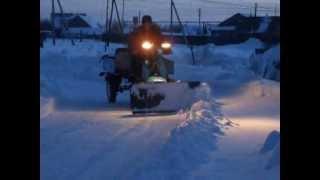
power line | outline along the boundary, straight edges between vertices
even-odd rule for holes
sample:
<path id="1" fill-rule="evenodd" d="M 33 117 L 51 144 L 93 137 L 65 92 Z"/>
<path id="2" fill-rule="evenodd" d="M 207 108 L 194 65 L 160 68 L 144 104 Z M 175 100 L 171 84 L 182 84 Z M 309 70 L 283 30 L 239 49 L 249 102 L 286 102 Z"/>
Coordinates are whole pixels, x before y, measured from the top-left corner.
<path id="1" fill-rule="evenodd" d="M 201 1 L 206 1 L 206 2 L 218 4 L 231 6 L 238 7 L 247 8 L 251 8 L 254 6 L 247 4 L 249 5 L 246 5 L 238 3 L 227 2 L 212 0 L 203 0 Z M 274 3 L 272 8 L 270 5 L 270 7 L 261 5 L 260 3 L 258 8 L 265 9 L 274 9 L 273 6 L 274 8 Z"/>
<path id="2" fill-rule="evenodd" d="M 212 3 L 224 5 L 234 6 L 241 7 L 249 8 L 250 6 L 242 4 L 234 3 L 226 2 L 211 0 L 204 0 L 210 3 Z"/>

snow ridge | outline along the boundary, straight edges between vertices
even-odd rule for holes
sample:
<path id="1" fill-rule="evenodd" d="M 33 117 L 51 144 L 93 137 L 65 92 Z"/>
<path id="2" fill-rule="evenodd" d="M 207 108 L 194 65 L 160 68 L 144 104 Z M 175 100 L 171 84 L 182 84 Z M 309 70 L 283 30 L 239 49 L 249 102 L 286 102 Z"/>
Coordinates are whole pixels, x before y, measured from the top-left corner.
<path id="1" fill-rule="evenodd" d="M 280 165 L 280 132 L 278 131 L 272 131 L 267 137 L 265 142 L 264 145 L 260 151 L 261 154 L 269 154 L 269 159 L 265 167 L 266 170 L 269 170 L 279 165 Z"/>
<path id="2" fill-rule="evenodd" d="M 40 119 L 42 119 L 46 117 L 53 112 L 55 108 L 54 107 L 54 102 L 53 98 L 50 98 L 40 97 Z"/>
<path id="3" fill-rule="evenodd" d="M 155 179 L 185 179 L 190 175 L 189 173 L 204 163 L 208 162 L 209 154 L 217 149 L 217 142 L 220 136 L 224 135 L 224 130 L 233 125 L 232 122 L 224 117 L 220 109 L 219 104 L 213 101 L 207 101 L 201 100 L 193 104 L 193 105 L 189 111 L 182 114 L 185 118 L 184 121 L 177 125 L 177 127 L 170 131 L 168 139 L 163 145 L 161 149 L 151 162 L 147 163 L 138 174 L 136 179 L 149 179 L 153 177 L 158 177 Z"/>

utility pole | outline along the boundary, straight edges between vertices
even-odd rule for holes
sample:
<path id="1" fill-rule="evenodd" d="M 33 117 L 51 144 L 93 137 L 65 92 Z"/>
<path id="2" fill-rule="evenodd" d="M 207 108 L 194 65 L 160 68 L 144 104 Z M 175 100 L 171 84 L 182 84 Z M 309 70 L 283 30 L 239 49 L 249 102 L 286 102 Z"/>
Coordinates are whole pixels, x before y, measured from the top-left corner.
<path id="1" fill-rule="evenodd" d="M 275 6 L 274 12 L 274 16 L 278 15 L 277 14 L 277 6 Z"/>
<path id="2" fill-rule="evenodd" d="M 106 11 L 106 15 L 105 30 L 105 52 L 107 50 L 107 46 L 108 46 L 107 42 L 108 34 L 108 24 L 109 18 L 108 20 L 109 16 L 109 0 L 107 0 Z"/>
<path id="3" fill-rule="evenodd" d="M 62 15 L 64 11 L 63 10 L 60 0 L 57 0 L 60 10 L 60 11 Z"/>
<path id="4" fill-rule="evenodd" d="M 199 28 L 201 25 L 201 8 L 199 8 L 198 11 L 198 18 Z"/>
<path id="5" fill-rule="evenodd" d="M 178 24 L 179 22 L 181 29 L 182 27 L 182 31 L 185 42 L 189 47 L 191 52 L 192 58 L 192 62 L 194 66 L 196 62 L 195 63 L 195 58 L 192 44 L 189 42 L 186 36 L 184 25 L 182 23 L 181 18 L 180 20 L 179 14 L 177 10 L 174 2 L 172 1 L 174 0 L 171 0 L 171 9 L 172 7 L 174 11 L 178 21 Z"/>
<path id="6" fill-rule="evenodd" d="M 109 17 L 109 0 L 107 0 L 106 11 L 106 26 L 105 24 L 106 28 L 106 33 L 108 29 Z"/>
<path id="7" fill-rule="evenodd" d="M 172 39 L 173 27 L 173 0 L 171 0 L 170 3 L 170 27 L 171 37 Z"/>
<path id="8" fill-rule="evenodd" d="M 113 10 L 115 9 L 118 22 L 119 27 L 122 34 L 123 34 L 123 29 L 121 21 L 119 14 L 118 8 L 115 0 L 112 0 L 111 7 L 110 18 L 108 24 L 109 22 L 108 29 L 108 34 L 107 39 L 106 46 L 109 47 L 110 40 L 109 38 L 110 33 L 111 35 L 111 31 L 113 16 Z"/>
<path id="9" fill-rule="evenodd" d="M 141 11 L 139 9 L 138 14 L 138 24 L 142 23 L 141 22 Z"/>
<path id="10" fill-rule="evenodd" d="M 55 46 L 56 43 L 55 38 L 55 22 L 54 17 L 55 19 L 54 15 L 55 17 L 55 11 L 54 0 L 51 0 L 52 2 L 51 18 L 52 32 L 53 45 Z"/>
<path id="11" fill-rule="evenodd" d="M 67 32 L 68 30 L 69 32 L 69 22 L 66 18 L 65 20 L 64 14 L 64 11 L 62 7 L 62 5 L 60 1 L 61 0 L 57 0 L 57 1 L 60 11 L 62 18 L 62 27 L 63 31 Z M 73 45 L 75 45 L 74 39 L 73 38 L 71 34 L 70 38 L 72 46 Z"/>
<path id="12" fill-rule="evenodd" d="M 255 3 L 254 6 L 254 17 L 257 17 L 257 13 L 258 3 Z"/>
<path id="13" fill-rule="evenodd" d="M 108 48 L 109 47 L 110 41 L 109 37 L 111 33 L 111 29 L 112 23 L 111 25 L 113 18 L 113 11 L 114 5 L 113 4 L 114 0 L 112 0 L 111 5 L 111 9 L 110 18 L 108 24 L 109 22 L 108 29 L 107 44 Z"/>
<path id="14" fill-rule="evenodd" d="M 123 28 L 120 17 L 117 5 L 116 0 L 111 1 L 113 2 L 112 7 L 114 4 L 115 8 L 115 9 L 118 21 L 121 33 L 123 33 Z"/>
<path id="15" fill-rule="evenodd" d="M 122 0 L 122 18 L 123 26 L 125 22 L 124 21 L 124 14 L 125 8 L 125 4 L 124 0 Z"/>

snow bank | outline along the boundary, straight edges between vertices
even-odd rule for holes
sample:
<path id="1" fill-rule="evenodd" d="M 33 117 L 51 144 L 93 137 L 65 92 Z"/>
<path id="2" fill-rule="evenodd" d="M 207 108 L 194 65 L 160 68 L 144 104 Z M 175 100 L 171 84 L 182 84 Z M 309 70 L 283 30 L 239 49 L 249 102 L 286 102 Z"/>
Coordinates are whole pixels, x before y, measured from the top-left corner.
<path id="1" fill-rule="evenodd" d="M 279 141 L 273 151 L 271 156 L 265 167 L 265 169 L 269 170 L 275 167 L 280 165 L 280 143 Z"/>
<path id="2" fill-rule="evenodd" d="M 162 151 L 162 157 L 166 160 L 166 164 L 167 168 L 171 170 L 171 177 L 174 179 L 183 179 L 188 176 L 188 172 L 189 172 L 201 164 L 206 163 L 208 159 L 209 153 L 214 151 L 218 148 L 217 143 L 219 136 L 223 135 L 223 128 L 228 124 L 223 117 L 220 110 L 219 111 L 218 105 L 211 102 L 199 101 L 193 105 L 189 112 L 186 113 L 186 120 L 178 125 L 177 127 L 170 132 L 170 136 Z"/>
<path id="3" fill-rule="evenodd" d="M 215 65 L 215 61 L 221 58 L 228 61 L 235 62 L 233 61 L 240 62 L 244 59 L 249 60 L 249 57 L 254 53 L 256 48 L 260 48 L 264 47 L 264 43 L 259 40 L 254 38 L 250 38 L 245 42 L 238 44 L 225 45 L 221 46 L 217 46 L 213 44 L 202 45 L 198 46 L 193 46 L 193 50 L 195 57 L 196 64 L 205 65 L 212 64 L 210 65 Z M 173 54 L 165 56 L 179 64 L 192 64 L 192 60 L 191 51 L 189 47 L 185 45 L 179 45 L 173 44 Z"/>
<path id="4" fill-rule="evenodd" d="M 217 148 L 216 144 L 215 144 L 218 136 L 223 134 L 223 128 L 231 122 L 225 119 L 224 119 L 219 107 L 216 103 L 200 100 L 192 106 L 190 110 L 185 114 L 185 121 L 181 122 L 176 128 L 171 131 L 168 141 L 164 149 L 165 152 L 183 151 L 188 154 L 187 157 L 194 158 L 191 162 L 194 162 L 200 159 L 203 154 L 208 151 L 211 151 Z M 203 147 L 199 150 L 198 147 Z"/>
<path id="5" fill-rule="evenodd" d="M 46 117 L 51 113 L 54 111 L 54 102 L 53 98 L 48 98 L 40 97 L 40 119 L 42 119 Z"/>
<path id="6" fill-rule="evenodd" d="M 272 131 L 267 137 L 265 142 L 261 150 L 260 151 L 261 154 L 267 154 L 269 157 L 268 161 L 265 167 L 267 170 L 271 169 L 276 166 L 280 165 L 280 132 L 276 131 Z"/>
<path id="7" fill-rule="evenodd" d="M 40 49 L 40 57 L 47 54 L 56 53 L 62 55 L 67 55 L 70 57 L 76 57 L 74 58 L 81 57 L 100 57 L 105 54 L 105 43 L 101 41 L 83 39 L 81 43 L 79 40 L 75 40 L 75 45 L 72 45 L 71 40 L 67 40 L 57 39 L 56 41 L 56 45 L 52 45 L 52 39 L 47 39 L 45 42 L 44 46 L 45 47 Z M 121 47 L 124 45 L 111 43 L 108 49 L 112 54 L 114 52 L 116 48 Z"/>
<path id="8" fill-rule="evenodd" d="M 54 112 L 55 109 L 54 96 L 56 96 L 60 93 L 54 81 L 41 72 L 40 75 L 40 119 L 43 119 L 53 112 Z"/>
<path id="9" fill-rule="evenodd" d="M 251 38 L 246 41 L 242 43 L 238 44 L 226 45 L 221 46 L 217 46 L 215 52 L 218 54 L 224 54 L 234 58 L 240 59 L 243 58 L 248 59 L 255 50 L 256 48 L 260 48 L 264 47 L 264 43 L 259 40 L 254 38 Z"/>
<path id="10" fill-rule="evenodd" d="M 208 86 L 203 86 L 198 89 L 192 98 L 195 102 L 190 109 L 179 113 L 179 117 L 181 118 L 181 122 L 176 127 L 170 131 L 166 140 L 155 154 L 138 170 L 133 179 L 159 179 L 184 179 L 190 176 L 190 173 L 195 169 L 209 160 L 209 154 L 218 149 L 217 143 L 220 136 L 224 136 L 224 131 L 229 127 L 233 125 L 231 121 L 225 118 L 220 109 L 220 104 L 216 103 L 213 99 L 210 87 Z"/>
<path id="11" fill-rule="evenodd" d="M 158 179 L 184 179 L 190 176 L 191 172 L 202 164 L 206 163 L 209 158 L 209 154 L 217 149 L 217 143 L 220 136 L 224 135 L 224 130 L 228 127 L 232 125 L 231 121 L 224 118 L 221 112 L 218 104 L 212 101 L 205 101 L 201 100 L 191 106 L 193 107 L 187 112 L 180 115 L 184 117 L 184 121 L 177 125 L 177 127 L 170 131 L 168 138 L 160 150 L 149 163 L 145 164 L 144 171 L 137 174 L 137 179 L 153 179 L 155 176 Z"/>
<path id="12" fill-rule="evenodd" d="M 40 72 L 41 94 L 51 95 L 55 95 L 64 88 L 66 84 L 75 84 L 71 81 L 101 81 L 101 78 L 97 75 L 102 71 L 102 67 L 99 60 L 104 53 L 104 46 L 103 42 L 101 42 L 90 40 L 85 40 L 81 43 L 79 42 L 74 46 L 72 46 L 70 41 L 66 40 L 57 40 L 56 46 L 53 46 L 51 41 L 48 40 L 45 45 L 45 47 L 41 49 L 40 54 Z"/>
<path id="13" fill-rule="evenodd" d="M 44 118 L 55 109 L 54 107 L 59 104 L 60 100 L 73 99 L 84 96 L 83 92 L 96 87 L 90 83 L 100 82 L 104 82 L 98 75 L 101 70 L 101 66 L 99 62 L 100 57 L 104 54 L 104 48 L 103 43 L 90 40 L 85 40 L 80 43 L 78 41 L 74 47 L 69 40 L 56 40 L 56 46 L 52 46 L 52 40 L 47 40 L 44 47 L 40 49 L 40 109 L 41 113 L 40 118 Z"/>
<path id="14" fill-rule="evenodd" d="M 249 81 L 256 78 L 254 74 L 250 69 L 249 63 L 249 59 L 250 55 L 254 52 L 256 48 L 260 48 L 263 47 L 263 43 L 259 40 L 255 39 L 250 39 L 243 43 L 239 44 L 235 44 L 223 46 L 217 46 L 213 44 L 204 45 L 200 46 L 194 46 L 194 52 L 196 60 L 196 65 L 192 65 L 192 61 L 190 49 L 184 45 L 174 45 L 173 50 L 173 54 L 166 57 L 175 61 L 175 73 L 174 78 L 176 79 L 198 81 L 207 82 L 212 88 L 212 85 L 217 85 L 217 87 L 222 87 L 239 86 L 241 83 Z"/>
<path id="15" fill-rule="evenodd" d="M 250 64 L 251 68 L 256 74 L 260 76 L 268 79 L 280 81 L 280 44 L 278 44 L 278 45 L 272 48 L 271 48 L 264 53 L 262 54 L 253 54 L 251 58 L 250 59 Z"/>
<path id="16" fill-rule="evenodd" d="M 260 151 L 261 154 L 266 153 L 272 150 L 276 146 L 280 139 L 280 133 L 277 131 L 272 131 L 268 136 L 265 141 L 264 145 Z"/>

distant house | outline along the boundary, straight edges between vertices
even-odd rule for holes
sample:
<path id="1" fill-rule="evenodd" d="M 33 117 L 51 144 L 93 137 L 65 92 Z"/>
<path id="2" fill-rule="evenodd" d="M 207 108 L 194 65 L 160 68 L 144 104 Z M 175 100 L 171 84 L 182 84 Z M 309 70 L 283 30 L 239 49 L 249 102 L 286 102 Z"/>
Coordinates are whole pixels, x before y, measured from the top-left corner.
<path id="1" fill-rule="evenodd" d="M 218 26 L 221 27 L 233 27 L 235 31 L 243 33 L 245 32 L 245 33 L 253 31 L 254 29 L 258 29 L 260 22 L 260 18 L 258 17 L 251 17 L 243 14 L 237 13 L 219 24 Z"/>
<path id="2" fill-rule="evenodd" d="M 276 26 L 280 27 L 280 17 L 278 16 L 253 16 L 237 13 L 219 24 L 220 27 L 235 27 L 235 30 L 239 32 L 248 33 L 248 32 L 255 33 L 263 33 L 268 31 L 269 27 L 271 24 L 275 27 Z"/>
<path id="3" fill-rule="evenodd" d="M 280 16 L 260 16 L 254 17 L 254 16 L 238 13 L 221 22 L 216 28 L 212 30 L 212 36 L 217 37 L 223 36 L 222 37 L 226 38 L 226 37 L 234 39 L 235 38 L 246 39 L 250 37 L 254 37 L 259 38 L 266 41 L 279 41 L 280 37 Z"/>
<path id="4" fill-rule="evenodd" d="M 87 14 L 79 13 L 81 14 L 67 13 L 62 13 L 64 14 L 58 13 L 56 13 L 51 16 L 52 20 L 53 19 L 56 32 L 61 35 L 76 35 L 81 34 L 86 35 L 91 34 L 95 34 L 97 33 L 97 29 L 93 27 L 92 22 L 91 24 L 86 15 Z"/>
<path id="5" fill-rule="evenodd" d="M 272 21 L 270 23 L 266 32 L 267 35 L 271 36 L 271 38 L 277 38 L 275 39 L 280 40 L 280 17 L 272 17 Z"/>

